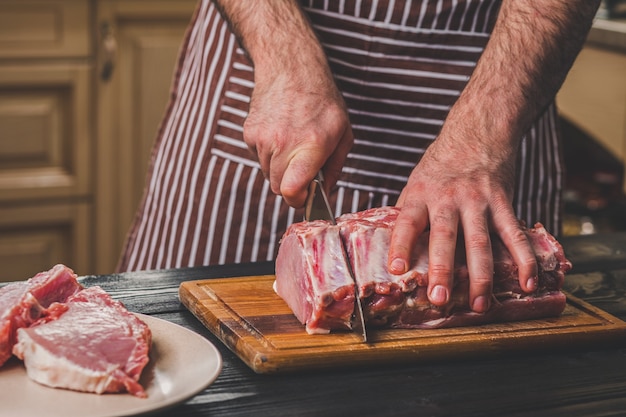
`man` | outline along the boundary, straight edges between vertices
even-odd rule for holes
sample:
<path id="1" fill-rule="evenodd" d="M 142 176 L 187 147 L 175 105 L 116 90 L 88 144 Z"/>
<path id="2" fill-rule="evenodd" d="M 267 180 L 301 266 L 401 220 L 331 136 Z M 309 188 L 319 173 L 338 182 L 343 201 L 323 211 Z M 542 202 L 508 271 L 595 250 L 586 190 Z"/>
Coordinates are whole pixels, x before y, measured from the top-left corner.
<path id="1" fill-rule="evenodd" d="M 389 253 L 389 271 L 402 274 L 408 267 L 410 250 L 421 232 L 430 229 L 428 298 L 434 305 L 445 305 L 450 297 L 457 236 L 464 238 L 470 277 L 470 304 L 477 313 L 489 309 L 493 269 L 490 232 L 503 240 L 518 266 L 521 289 L 533 291 L 538 267 L 517 219 L 542 222 L 554 233 L 558 233 L 562 172 L 553 99 L 587 34 L 599 1 L 534 0 L 344 1 L 263 1 L 219 0 L 214 3 L 202 1 L 185 44 L 174 86 L 174 96 L 156 144 L 148 187 L 119 269 L 156 268 L 273 259 L 280 236 L 288 224 L 301 219 L 297 210 L 305 201 L 308 184 L 322 168 L 329 186 L 337 185 L 332 194 L 338 213 L 359 210 L 375 205 L 397 204 L 402 210 L 395 227 Z"/>

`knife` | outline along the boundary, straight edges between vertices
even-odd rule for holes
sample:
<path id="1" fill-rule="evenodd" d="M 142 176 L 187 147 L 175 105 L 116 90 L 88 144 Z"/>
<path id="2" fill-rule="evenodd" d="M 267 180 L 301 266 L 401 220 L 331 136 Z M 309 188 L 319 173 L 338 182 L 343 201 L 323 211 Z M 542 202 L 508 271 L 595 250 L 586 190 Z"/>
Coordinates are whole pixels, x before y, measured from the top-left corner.
<path id="1" fill-rule="evenodd" d="M 324 183 L 324 177 L 321 169 L 310 184 L 305 206 L 304 219 L 307 221 L 318 220 L 329 220 L 333 225 L 338 225 L 333 214 L 325 188 Z M 350 262 L 347 253 L 345 243 L 342 238 L 341 246 L 344 258 L 350 275 L 355 285 L 355 306 L 353 315 L 351 321 L 352 329 L 357 333 L 361 333 L 363 342 L 367 342 L 367 336 L 361 300 L 359 296 L 358 285 Z"/>

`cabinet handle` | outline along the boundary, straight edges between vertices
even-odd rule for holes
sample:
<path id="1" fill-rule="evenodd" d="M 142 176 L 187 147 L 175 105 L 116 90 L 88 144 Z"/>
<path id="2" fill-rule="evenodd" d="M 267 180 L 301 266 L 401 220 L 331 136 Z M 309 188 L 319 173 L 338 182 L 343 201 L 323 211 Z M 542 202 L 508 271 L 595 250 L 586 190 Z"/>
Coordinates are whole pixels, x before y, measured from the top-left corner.
<path id="1" fill-rule="evenodd" d="M 115 62 L 117 51 L 117 42 L 111 26 L 108 22 L 103 22 L 101 26 L 102 61 L 102 66 L 100 72 L 100 77 L 104 82 L 109 81 L 112 76 L 113 71 L 115 67 Z"/>

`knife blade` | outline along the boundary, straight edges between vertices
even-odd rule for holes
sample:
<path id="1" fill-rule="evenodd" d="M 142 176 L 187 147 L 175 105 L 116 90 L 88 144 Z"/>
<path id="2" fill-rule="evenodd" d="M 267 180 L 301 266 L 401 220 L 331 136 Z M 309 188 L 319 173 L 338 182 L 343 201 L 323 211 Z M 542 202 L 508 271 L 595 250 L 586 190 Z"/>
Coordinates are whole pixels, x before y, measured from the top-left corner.
<path id="1" fill-rule="evenodd" d="M 337 223 L 329 202 L 328 196 L 325 189 L 323 172 L 320 170 L 310 185 L 305 206 L 305 210 L 304 217 L 306 221 L 319 220 L 329 220 L 333 225 L 337 225 Z M 358 286 L 355 275 L 348 257 L 345 243 L 342 238 L 341 247 L 348 271 L 355 285 L 355 306 L 351 322 L 353 331 L 361 334 L 363 342 L 367 342 L 367 334 L 363 312 L 362 304 L 359 295 Z"/>
<path id="2" fill-rule="evenodd" d="M 329 201 L 324 189 L 324 179 L 321 170 L 314 179 L 310 182 L 307 198 L 305 204 L 304 221 L 321 220 L 325 220 L 329 221 L 333 224 L 337 224 L 331 208 Z"/>

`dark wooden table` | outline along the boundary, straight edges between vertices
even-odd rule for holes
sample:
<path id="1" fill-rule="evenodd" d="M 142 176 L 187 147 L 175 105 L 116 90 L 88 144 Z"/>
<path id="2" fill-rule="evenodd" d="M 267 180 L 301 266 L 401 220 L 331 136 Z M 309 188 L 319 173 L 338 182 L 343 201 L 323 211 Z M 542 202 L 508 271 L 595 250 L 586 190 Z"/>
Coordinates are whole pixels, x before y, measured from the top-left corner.
<path id="1" fill-rule="evenodd" d="M 86 285 L 100 285 L 114 297 L 124 302 L 131 311 L 147 314 L 179 324 L 204 336 L 217 346 L 223 357 L 223 369 L 217 380 L 203 392 L 187 402 L 160 414 L 164 416 L 386 416 L 626 416 L 626 342 L 618 346 L 598 346 L 583 349 L 573 346 L 566 351 L 503 355 L 492 358 L 402 366 L 373 366 L 362 369 L 303 373 L 295 375 L 259 375 L 254 373 L 205 328 L 178 300 L 178 287 L 182 281 L 211 278 L 269 274 L 273 273 L 273 263 L 259 263 L 82 277 Z M 567 291 L 626 321 L 626 233 L 562 238 L 567 255 L 574 264 L 574 270 L 565 278 Z"/>

